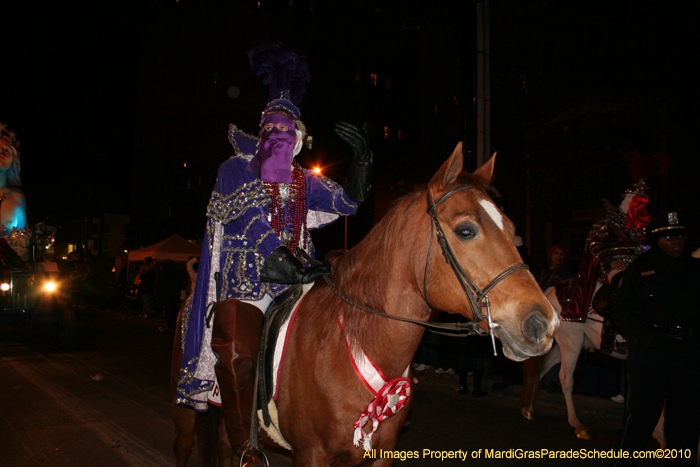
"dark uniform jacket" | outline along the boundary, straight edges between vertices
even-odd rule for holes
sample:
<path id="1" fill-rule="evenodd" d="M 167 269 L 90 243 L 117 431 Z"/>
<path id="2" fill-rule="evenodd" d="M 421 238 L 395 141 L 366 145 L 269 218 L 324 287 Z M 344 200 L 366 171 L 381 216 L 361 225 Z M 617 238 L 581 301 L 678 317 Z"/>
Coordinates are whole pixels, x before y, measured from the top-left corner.
<path id="1" fill-rule="evenodd" d="M 633 261 L 624 273 L 620 289 L 613 306 L 612 317 L 624 337 L 631 345 L 662 350 L 671 350 L 684 341 L 700 342 L 700 259 L 684 256 L 677 258 L 671 257 L 658 248 L 653 248 Z"/>

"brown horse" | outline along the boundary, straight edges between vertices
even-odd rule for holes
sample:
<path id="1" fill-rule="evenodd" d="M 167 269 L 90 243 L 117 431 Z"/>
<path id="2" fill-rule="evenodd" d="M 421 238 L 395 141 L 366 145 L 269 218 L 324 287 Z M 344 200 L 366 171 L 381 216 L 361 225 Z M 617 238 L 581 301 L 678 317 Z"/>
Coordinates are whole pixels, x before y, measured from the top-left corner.
<path id="1" fill-rule="evenodd" d="M 493 173 L 494 157 L 473 174 L 462 173 L 461 143 L 423 191 L 403 197 L 361 243 L 334 261 L 330 280 L 340 293 L 359 306 L 397 317 L 428 322 L 433 308 L 472 317 L 471 299 L 437 245 L 441 237 L 435 232 L 438 225 L 458 264 L 477 288 L 482 290 L 496 283 L 489 292 L 492 326 L 502 342 L 505 355 L 517 361 L 548 352 L 559 321 L 531 274 L 520 267 L 521 260 L 514 245 L 514 228 L 512 222 L 501 214 L 484 191 Z M 277 403 L 280 432 L 292 448 L 293 466 L 319 466 L 390 465 L 393 459 L 367 459 L 363 449 L 353 444 L 354 424 L 374 397 L 356 374 L 347 349 L 362 349 L 389 381 L 405 374 L 424 333 L 424 327 L 367 313 L 344 301 L 323 281 L 318 281 L 300 304 L 291 327 L 279 374 Z M 371 448 L 392 451 L 396 445 L 399 431 L 408 415 L 408 410 L 403 410 L 381 422 L 371 441 Z M 431 203 L 438 220 L 435 224 L 428 212 Z M 485 319 L 479 326 L 488 331 Z"/>

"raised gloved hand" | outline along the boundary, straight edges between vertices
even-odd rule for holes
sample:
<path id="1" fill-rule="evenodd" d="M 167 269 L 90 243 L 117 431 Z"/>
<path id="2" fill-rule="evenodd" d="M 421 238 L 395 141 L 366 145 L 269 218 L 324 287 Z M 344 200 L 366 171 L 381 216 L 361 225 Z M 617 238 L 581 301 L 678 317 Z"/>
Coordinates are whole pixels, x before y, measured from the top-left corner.
<path id="1" fill-rule="evenodd" d="M 354 160 L 365 162 L 371 160 L 371 154 L 368 134 L 369 126 L 367 121 L 364 122 L 362 128 L 360 128 L 350 123 L 341 121 L 335 125 L 335 131 L 338 136 L 352 148 L 354 156 Z"/>
<path id="2" fill-rule="evenodd" d="M 339 122 L 335 127 L 335 131 L 341 139 L 347 143 L 353 150 L 353 159 L 348 170 L 343 188 L 348 196 L 353 200 L 359 203 L 365 201 L 371 193 L 371 178 L 372 154 L 370 147 L 368 133 L 368 122 L 364 123 L 362 129 L 346 122 Z"/>
<path id="3" fill-rule="evenodd" d="M 302 284 L 311 283 L 315 281 L 319 278 L 330 273 L 330 269 L 326 266 L 318 265 L 305 268 L 302 264 L 287 247 L 281 246 L 274 251 L 266 261 L 260 273 L 260 281 L 282 284 Z"/>

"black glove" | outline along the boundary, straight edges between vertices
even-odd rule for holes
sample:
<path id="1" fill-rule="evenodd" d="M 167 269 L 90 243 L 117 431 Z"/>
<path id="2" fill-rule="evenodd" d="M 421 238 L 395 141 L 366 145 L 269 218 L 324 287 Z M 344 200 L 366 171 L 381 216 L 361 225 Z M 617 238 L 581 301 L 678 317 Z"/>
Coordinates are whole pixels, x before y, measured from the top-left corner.
<path id="1" fill-rule="evenodd" d="M 306 268 L 301 263 L 287 247 L 281 246 L 274 251 L 266 261 L 260 273 L 260 280 L 263 282 L 269 282 L 281 284 L 301 284 L 312 283 L 322 276 L 330 274 L 330 269 L 325 266 L 313 266 Z"/>
<path id="2" fill-rule="evenodd" d="M 364 201 L 371 195 L 371 178 L 372 156 L 370 148 L 368 133 L 368 122 L 364 123 L 362 129 L 346 122 L 339 122 L 335 127 L 335 131 L 341 139 L 349 145 L 353 151 L 353 159 L 348 170 L 343 188 L 350 199 L 359 203 Z"/>

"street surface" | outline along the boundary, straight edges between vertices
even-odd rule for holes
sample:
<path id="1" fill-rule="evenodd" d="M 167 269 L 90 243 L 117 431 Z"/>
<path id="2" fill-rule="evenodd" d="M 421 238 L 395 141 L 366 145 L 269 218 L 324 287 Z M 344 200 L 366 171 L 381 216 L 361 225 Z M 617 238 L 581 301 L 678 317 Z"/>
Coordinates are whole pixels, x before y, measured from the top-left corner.
<path id="1" fill-rule="evenodd" d="M 78 348 L 70 352 L 59 352 L 38 329 L 0 327 L 0 467 L 150 466 L 157 467 L 174 465 L 172 446 L 174 431 L 171 415 L 171 399 L 168 379 L 173 332 L 166 329 L 164 319 L 138 319 L 136 310 L 77 310 Z M 530 422 L 521 416 L 518 400 L 521 388 L 513 385 L 504 391 L 489 391 L 491 380 L 483 382 L 490 395 L 480 398 L 458 395 L 456 380 L 446 375 L 423 372 L 414 374 L 420 380 L 415 390 L 416 398 L 408 424 L 404 428 L 397 447 L 398 455 L 417 454 L 417 459 L 397 460 L 394 465 L 423 466 L 607 466 L 609 461 L 586 459 L 486 459 L 486 450 L 610 450 L 615 448 L 622 429 L 623 406 L 606 399 L 575 394 L 580 419 L 591 429 L 594 440 L 578 440 L 567 423 L 563 395 L 540 391 L 536 407 L 537 418 Z M 439 460 L 427 451 L 448 451 L 460 455 L 459 450 L 469 452 L 466 460 L 453 459 Z M 280 452 L 268 452 L 272 467 L 291 466 L 290 458 Z M 641 466 L 664 466 L 661 460 L 645 460 Z M 189 465 L 198 465 L 194 453 Z"/>

